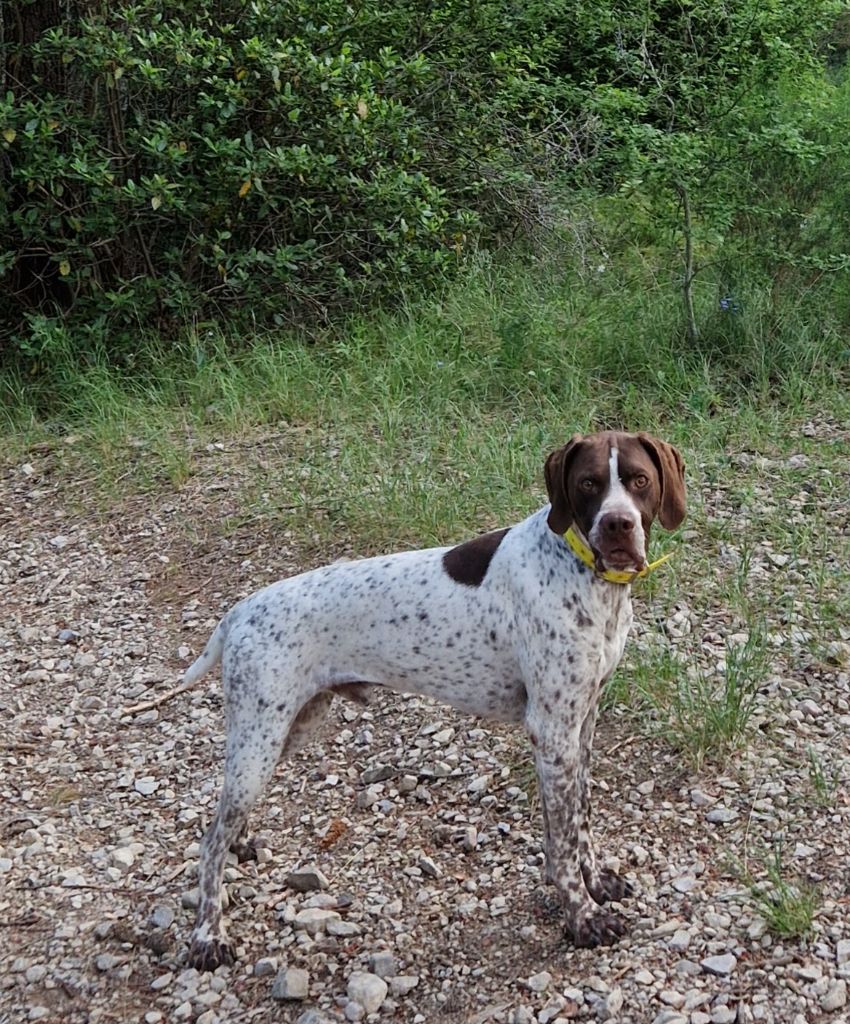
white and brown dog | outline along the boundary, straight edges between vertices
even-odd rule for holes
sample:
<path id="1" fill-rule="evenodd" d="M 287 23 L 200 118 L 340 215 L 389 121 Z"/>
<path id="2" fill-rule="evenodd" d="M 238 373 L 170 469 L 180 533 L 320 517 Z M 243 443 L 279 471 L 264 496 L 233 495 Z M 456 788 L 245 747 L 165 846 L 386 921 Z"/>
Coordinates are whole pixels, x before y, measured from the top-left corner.
<path id="1" fill-rule="evenodd" d="M 183 686 L 190 687 L 221 660 L 227 724 L 224 780 L 218 809 L 201 845 L 200 903 L 190 951 L 191 964 L 207 971 L 232 960 L 221 918 L 221 885 L 226 854 L 244 831 L 249 812 L 269 782 L 279 760 L 306 741 L 324 717 L 334 693 L 360 700 L 372 685 L 427 695 L 476 716 L 524 724 L 532 744 L 544 814 L 547 876 L 562 896 L 567 930 L 578 946 L 612 943 L 625 931 L 623 919 L 599 906 L 628 894 L 628 883 L 596 863 L 589 823 L 589 763 L 600 690 L 621 659 L 632 618 L 629 582 L 646 569 L 650 525 L 656 517 L 666 529 L 675 529 L 685 516 L 684 466 L 677 449 L 648 435 L 609 432 L 575 438 L 547 458 L 544 475 L 551 503 L 516 525 L 449 548 L 418 550 L 328 566 L 269 585 L 236 605 L 220 622 L 202 654 L 186 673 Z"/>

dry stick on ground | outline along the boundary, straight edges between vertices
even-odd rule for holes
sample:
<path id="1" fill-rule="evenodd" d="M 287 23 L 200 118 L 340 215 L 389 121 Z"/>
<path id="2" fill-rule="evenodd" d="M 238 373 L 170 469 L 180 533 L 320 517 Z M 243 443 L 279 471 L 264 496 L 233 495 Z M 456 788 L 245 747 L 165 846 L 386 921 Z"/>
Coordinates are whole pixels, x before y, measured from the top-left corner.
<path id="1" fill-rule="evenodd" d="M 169 690 L 157 697 L 125 708 L 120 712 L 121 716 L 128 715 L 134 715 L 155 708 L 179 695 L 192 689 L 194 684 L 187 685 L 182 684 Z"/>

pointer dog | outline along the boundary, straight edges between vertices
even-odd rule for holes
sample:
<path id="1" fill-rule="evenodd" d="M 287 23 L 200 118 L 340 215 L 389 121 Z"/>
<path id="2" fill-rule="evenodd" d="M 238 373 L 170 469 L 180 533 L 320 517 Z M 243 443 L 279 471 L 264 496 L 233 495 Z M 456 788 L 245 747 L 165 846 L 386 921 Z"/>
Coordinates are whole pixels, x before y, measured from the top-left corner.
<path id="1" fill-rule="evenodd" d="M 685 515 L 684 465 L 677 449 L 649 435 L 608 432 L 574 438 L 545 461 L 545 477 L 550 503 L 518 524 L 452 547 L 418 550 L 328 566 L 272 584 L 235 605 L 221 620 L 200 657 L 187 671 L 183 685 L 188 688 L 221 661 L 227 726 L 224 782 L 217 811 L 201 844 L 200 901 L 189 957 L 196 969 L 211 970 L 234 959 L 221 919 L 221 887 L 226 854 L 243 833 L 250 810 L 270 780 L 279 760 L 306 742 L 323 719 L 335 693 L 362 701 L 371 685 L 426 695 L 477 716 L 524 724 L 532 744 L 543 808 L 547 880 L 557 887 L 563 902 L 566 929 L 577 946 L 609 945 L 625 932 L 624 919 L 599 907 L 629 894 L 629 883 L 596 863 L 590 829 L 589 764 L 600 690 L 621 659 L 632 618 L 629 581 L 647 567 L 648 538 L 654 518 L 668 530 L 678 527 Z"/>

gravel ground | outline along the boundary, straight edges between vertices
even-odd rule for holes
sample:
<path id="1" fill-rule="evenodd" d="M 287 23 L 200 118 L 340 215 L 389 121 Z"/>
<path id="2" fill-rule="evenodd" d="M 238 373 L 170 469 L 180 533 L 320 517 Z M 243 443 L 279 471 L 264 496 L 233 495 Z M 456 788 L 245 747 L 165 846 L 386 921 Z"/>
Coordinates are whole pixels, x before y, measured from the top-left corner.
<path id="1" fill-rule="evenodd" d="M 637 895 L 624 906 L 631 934 L 615 948 L 576 951 L 564 943 L 549 892 L 541 888 L 541 823 L 527 747 L 518 731 L 472 720 L 422 699 L 380 695 L 366 711 L 337 701 L 324 738 L 281 768 L 251 824 L 261 841 L 257 861 L 227 868 L 230 928 L 240 962 L 209 975 L 186 969 L 199 841 L 218 792 L 223 740 L 219 678 L 211 675 L 196 691 L 134 718 L 120 709 L 174 684 L 230 602 L 297 567 L 269 524 L 250 524 L 225 536 L 213 526 L 233 512 L 252 469 L 244 452 L 198 447 L 195 474 L 178 495 L 116 498 L 109 512 L 55 470 L 49 448 L 5 468 L 0 484 L 0 795 L 0 1021 L 128 1022 L 369 1021 L 558 1024 L 574 1020 L 702 1024 L 730 1022 L 847 1022 L 850 963 L 850 802 L 847 789 L 850 724 L 850 623 L 819 619 L 815 611 L 846 557 L 850 519 L 846 461 L 836 470 L 836 454 L 850 441 L 831 424 L 809 424 L 804 455 L 775 459 L 744 452 L 703 473 L 691 493 L 696 507 L 676 571 L 683 596 L 703 585 L 721 587 L 716 602 L 639 600 L 631 659 L 661 643 L 714 664 L 743 625 L 722 601 L 722 564 L 739 572 L 746 528 L 773 499 L 791 519 L 815 501 L 840 544 L 830 546 L 827 582 L 812 561 L 758 542 L 747 548 L 746 578 L 778 585 L 768 629 L 772 655 L 746 750 L 720 765 L 707 759 L 699 773 L 639 716 L 617 707 L 604 715 L 594 759 L 598 847 L 636 883 Z M 817 885 L 820 905 L 807 939 L 777 937 L 754 907 L 740 867 L 763 877 L 763 857 L 781 836 L 786 876 Z M 740 524 L 720 542 L 699 522 Z M 750 474 L 750 505 L 742 512 L 736 488 Z M 771 480 L 786 479 L 789 499 L 776 499 Z M 821 789 L 813 785 L 811 763 L 824 769 Z"/>

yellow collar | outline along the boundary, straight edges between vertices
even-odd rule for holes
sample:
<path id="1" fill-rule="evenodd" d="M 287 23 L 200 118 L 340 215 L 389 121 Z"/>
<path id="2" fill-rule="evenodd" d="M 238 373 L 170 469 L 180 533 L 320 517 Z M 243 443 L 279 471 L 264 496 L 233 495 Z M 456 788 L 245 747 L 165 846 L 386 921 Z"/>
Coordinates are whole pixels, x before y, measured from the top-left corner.
<path id="1" fill-rule="evenodd" d="M 632 572 L 617 570 L 601 570 L 597 568 L 595 556 L 590 548 L 579 536 L 571 526 L 564 535 L 564 539 L 578 559 L 592 570 L 597 577 L 609 582 L 624 585 L 629 584 L 647 575 L 672 557 L 672 552 L 665 555 L 641 569 Z"/>

